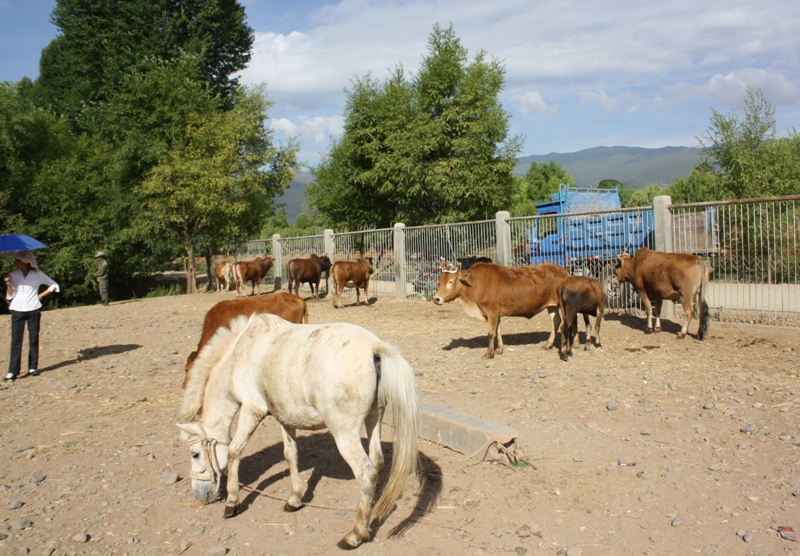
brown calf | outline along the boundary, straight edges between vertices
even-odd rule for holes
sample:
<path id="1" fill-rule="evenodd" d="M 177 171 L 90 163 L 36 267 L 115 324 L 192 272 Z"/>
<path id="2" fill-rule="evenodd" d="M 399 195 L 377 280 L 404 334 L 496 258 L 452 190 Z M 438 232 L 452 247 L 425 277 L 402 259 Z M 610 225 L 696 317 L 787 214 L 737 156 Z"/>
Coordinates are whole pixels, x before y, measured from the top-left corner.
<path id="1" fill-rule="evenodd" d="M 702 340 L 707 335 L 709 326 L 709 312 L 705 297 L 708 286 L 709 271 L 701 257 L 686 253 L 663 253 L 644 248 L 638 250 L 633 258 L 625 253 L 618 255 L 616 262 L 618 283 L 630 282 L 640 297 L 647 313 L 647 327 L 645 333 L 653 333 L 661 330 L 660 315 L 663 300 L 678 301 L 682 303 L 685 321 L 677 337 L 684 338 L 694 313 L 692 300 L 696 293 L 698 297 L 699 319 L 698 339 Z M 652 319 L 654 313 L 656 318 L 654 329 Z"/>
<path id="2" fill-rule="evenodd" d="M 308 324 L 308 312 L 306 302 L 294 294 L 283 292 L 279 292 L 274 294 L 250 298 L 221 301 L 212 307 L 205 315 L 201 337 L 196 350 L 189 355 L 185 367 L 185 375 L 182 387 L 185 388 L 189 377 L 189 373 L 198 354 L 220 327 L 226 327 L 235 318 L 239 316 L 249 316 L 253 314 L 272 313 L 290 322 L 298 324 Z"/>
<path id="3" fill-rule="evenodd" d="M 590 315 L 595 317 L 594 345 L 601 348 L 600 330 L 606 299 L 601 283 L 596 278 L 581 276 L 570 276 L 563 280 L 556 288 L 562 325 L 561 334 L 561 345 L 559 351 L 560 358 L 566 362 L 571 355 L 574 339 L 578 332 L 577 316 L 582 313 L 586 329 L 586 341 L 585 350 L 589 350 L 590 334 Z"/>
<path id="4" fill-rule="evenodd" d="M 553 346 L 556 335 L 556 316 L 558 312 L 558 299 L 556 293 L 556 285 L 569 275 L 565 269 L 549 263 L 536 266 L 505 267 L 490 263 L 476 263 L 467 271 L 452 269 L 443 271 L 439 278 L 439 287 L 433 300 L 438 305 L 455 301 L 460 303 L 467 315 L 489 323 L 489 348 L 483 358 L 493 358 L 495 353 L 503 353 L 504 345 L 499 331 L 500 317 L 505 316 L 516 316 L 530 318 L 547 308 L 552 324 L 552 331 L 544 347 L 548 349 Z M 498 342 L 495 351 L 495 338 Z"/>
<path id="5" fill-rule="evenodd" d="M 274 260 L 273 256 L 257 257 L 251 261 L 242 261 L 234 264 L 234 276 L 236 281 L 237 291 L 238 295 L 246 295 L 245 288 L 247 282 L 251 281 L 253 285 L 251 295 L 256 293 L 260 294 L 260 286 L 261 282 L 272 266 Z"/>
<path id="6" fill-rule="evenodd" d="M 373 272 L 372 261 L 372 257 L 366 257 L 356 262 L 344 261 L 339 261 L 334 264 L 331 271 L 335 290 L 334 307 L 339 308 L 343 307 L 341 299 L 341 295 L 345 287 L 355 287 L 357 296 L 357 304 L 360 304 L 359 289 L 363 287 L 365 296 L 365 303 L 368 304 L 368 294 L 369 280 Z"/>
<path id="7" fill-rule="evenodd" d="M 326 276 L 326 294 L 328 291 L 328 282 L 327 284 L 328 273 L 332 265 L 331 261 L 327 255 L 319 256 L 315 254 L 311 254 L 309 259 L 293 259 L 288 262 L 287 267 L 288 291 L 291 292 L 294 284 L 294 294 L 299 295 L 299 288 L 301 283 L 308 283 L 314 298 L 318 298 L 319 292 L 319 286 L 323 271 Z"/>
<path id="8" fill-rule="evenodd" d="M 215 267 L 214 272 L 217 282 L 217 292 L 225 291 L 229 291 L 231 284 L 233 281 L 233 271 L 231 263 L 226 260 Z M 223 281 L 224 283 L 224 290 L 223 289 Z"/>

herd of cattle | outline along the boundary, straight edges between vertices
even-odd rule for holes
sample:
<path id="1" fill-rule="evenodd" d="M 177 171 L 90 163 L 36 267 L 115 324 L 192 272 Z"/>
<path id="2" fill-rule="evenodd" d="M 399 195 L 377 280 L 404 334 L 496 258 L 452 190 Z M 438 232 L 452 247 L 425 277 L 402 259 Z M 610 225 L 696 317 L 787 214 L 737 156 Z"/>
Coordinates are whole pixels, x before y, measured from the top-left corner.
<path id="1" fill-rule="evenodd" d="M 461 305 L 467 315 L 488 323 L 488 350 L 483 357 L 492 358 L 504 348 L 499 328 L 501 317 L 509 316 L 531 318 L 546 309 L 553 327 L 543 348 L 553 348 L 560 323 L 562 339 L 558 353 L 563 361 L 568 360 L 578 329 L 578 314 L 583 315 L 586 331 L 585 349 L 589 349 L 590 329 L 589 315 L 595 317 L 593 344 L 600 346 L 600 330 L 606 299 L 601 284 L 595 277 L 571 276 L 564 268 L 551 264 L 532 266 L 506 267 L 494 264 L 487 258 L 468 257 L 458 260 L 459 264 L 441 268 L 438 290 L 432 300 L 439 305 L 455 301 Z M 696 295 L 699 325 L 697 338 L 701 340 L 708 334 L 709 316 L 706 295 L 710 270 L 701 258 L 688 253 L 664 253 L 642 248 L 632 257 L 627 254 L 619 254 L 616 261 L 617 282 L 630 283 L 640 297 L 647 314 L 646 334 L 661 331 L 660 315 L 663 300 L 681 302 L 685 320 L 678 337 L 683 338 L 695 313 L 693 300 Z M 341 295 L 345 287 L 356 288 L 358 305 L 362 287 L 367 301 L 370 276 L 374 273 L 371 256 L 355 262 L 341 261 L 332 264 L 328 256 L 312 254 L 308 259 L 292 259 L 287 265 L 288 292 L 224 301 L 217 304 L 206 315 L 198 348 L 189 356 L 186 366 L 186 379 L 196 356 L 218 328 L 228 325 L 234 317 L 259 313 L 273 313 L 293 323 L 308 323 L 307 303 L 299 297 L 299 284 L 307 283 L 315 300 L 319 295 L 319 286 L 323 276 L 333 276 L 335 307 L 343 307 Z M 251 261 L 219 264 L 215 270 L 220 290 L 233 284 L 242 296 L 246 282 L 253 281 L 252 294 L 259 292 L 259 284 L 273 264 L 273 257 L 265 256 Z"/>

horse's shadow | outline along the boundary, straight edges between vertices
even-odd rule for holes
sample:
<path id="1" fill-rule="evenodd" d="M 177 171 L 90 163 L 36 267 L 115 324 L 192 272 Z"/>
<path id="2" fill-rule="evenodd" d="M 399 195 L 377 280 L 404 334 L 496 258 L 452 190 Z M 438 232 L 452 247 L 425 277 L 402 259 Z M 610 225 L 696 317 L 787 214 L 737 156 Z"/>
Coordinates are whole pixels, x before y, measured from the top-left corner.
<path id="1" fill-rule="evenodd" d="M 544 343 L 549 338 L 550 332 L 531 332 L 527 333 L 502 334 L 503 340 L 505 346 L 514 346 Z M 481 349 L 485 349 L 488 344 L 488 335 L 484 335 L 472 338 L 461 338 L 450 340 L 452 341 L 441 349 L 446 351 L 458 348 Z"/>
<path id="2" fill-rule="evenodd" d="M 355 480 L 352 471 L 339 453 L 332 435 L 325 432 L 297 438 L 298 458 L 298 471 L 301 473 L 311 468 L 312 472 L 308 479 L 305 493 L 302 500 L 305 505 L 314 500 L 314 491 L 323 477 L 341 480 Z M 401 534 L 423 516 L 429 513 L 441 492 L 441 468 L 421 451 L 419 455 L 420 467 L 420 487 L 416 503 L 411 514 L 391 530 L 391 536 Z M 242 484 L 249 485 L 258 481 L 262 477 L 264 469 L 282 461 L 283 457 L 283 444 L 279 442 L 242 459 L 240 470 L 240 480 Z M 393 449 L 393 442 L 382 442 L 385 463 L 379 479 L 376 491 L 378 496 L 384 487 L 391 468 Z M 289 471 L 287 466 L 284 470 L 272 474 L 264 478 L 252 488 L 263 492 L 276 483 L 289 477 Z M 260 494 L 251 489 L 241 502 L 238 514 L 244 513 Z M 372 526 L 373 536 L 382 523 L 374 522 Z M 362 439 L 365 450 L 368 450 L 367 439 Z M 341 508 L 349 512 L 354 512 L 356 508 Z"/>
<path id="3" fill-rule="evenodd" d="M 80 361 L 86 361 L 111 355 L 116 355 L 144 347 L 137 344 L 117 344 L 83 349 L 79 351 L 76 358 L 62 361 L 58 363 L 39 369 L 40 372 L 47 372 L 54 371 L 61 368 L 72 365 Z"/>

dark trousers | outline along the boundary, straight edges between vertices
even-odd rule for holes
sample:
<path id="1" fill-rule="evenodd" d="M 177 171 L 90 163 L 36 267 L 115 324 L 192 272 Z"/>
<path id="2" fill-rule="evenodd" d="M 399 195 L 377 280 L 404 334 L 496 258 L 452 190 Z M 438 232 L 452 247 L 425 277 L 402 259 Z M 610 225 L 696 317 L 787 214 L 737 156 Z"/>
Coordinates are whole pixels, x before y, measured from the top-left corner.
<path id="1" fill-rule="evenodd" d="M 40 315 L 40 310 L 24 312 L 11 311 L 11 349 L 8 372 L 15 376 L 19 375 L 21 363 L 21 356 L 25 325 L 27 321 L 29 340 L 28 369 L 38 369 L 39 343 Z"/>

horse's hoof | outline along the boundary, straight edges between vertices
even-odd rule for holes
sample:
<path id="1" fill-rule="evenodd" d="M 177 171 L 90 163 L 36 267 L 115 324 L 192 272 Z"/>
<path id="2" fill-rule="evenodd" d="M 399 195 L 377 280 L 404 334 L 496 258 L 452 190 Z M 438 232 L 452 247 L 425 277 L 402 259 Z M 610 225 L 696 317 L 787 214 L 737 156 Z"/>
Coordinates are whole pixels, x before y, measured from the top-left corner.
<path id="1" fill-rule="evenodd" d="M 680 331 L 677 335 L 678 340 L 679 339 L 683 339 L 685 336 L 685 334 L 681 332 Z"/>
<path id="2" fill-rule="evenodd" d="M 356 548 L 360 545 L 362 541 L 352 532 L 351 532 L 341 539 L 337 545 L 340 549 L 351 550 Z"/>
<path id="3" fill-rule="evenodd" d="M 652 328 L 648 328 L 645 330 L 645 334 L 652 334 L 654 333 L 654 329 Z"/>
<path id="4" fill-rule="evenodd" d="M 283 508 L 285 512 L 290 513 L 296 512 L 303 508 L 303 507 L 302 503 L 301 505 L 296 507 L 291 505 L 287 502 L 286 504 L 285 502 L 284 508 Z"/>
<path id="5" fill-rule="evenodd" d="M 237 514 L 238 509 L 238 505 L 236 506 L 232 506 L 226 505 L 224 511 L 223 517 L 227 519 L 228 518 L 232 517 Z"/>

